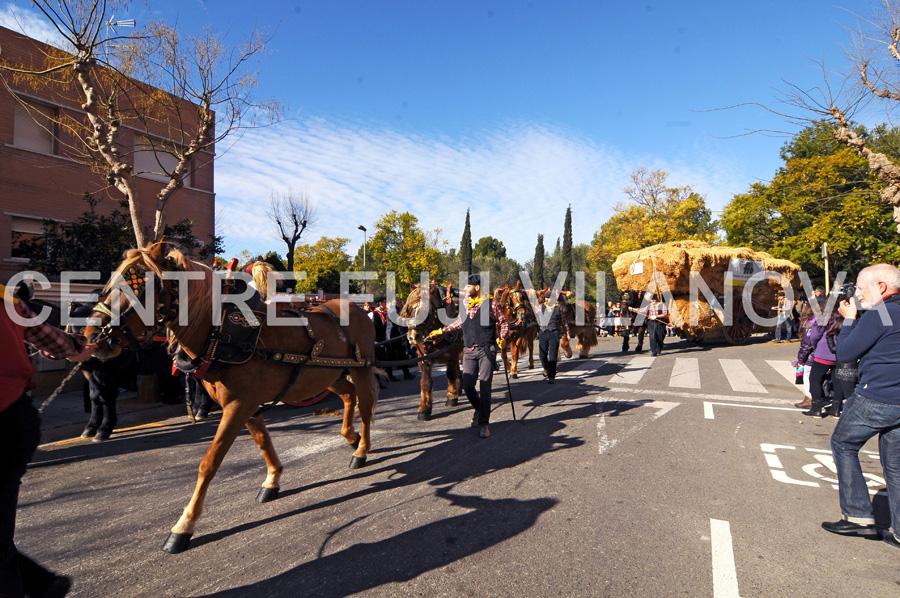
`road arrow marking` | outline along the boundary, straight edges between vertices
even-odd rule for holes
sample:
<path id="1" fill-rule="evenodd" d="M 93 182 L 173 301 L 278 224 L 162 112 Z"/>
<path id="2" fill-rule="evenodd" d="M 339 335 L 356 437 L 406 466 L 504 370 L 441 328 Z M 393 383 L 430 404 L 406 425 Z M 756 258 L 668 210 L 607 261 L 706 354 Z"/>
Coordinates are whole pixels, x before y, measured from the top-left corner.
<path id="1" fill-rule="evenodd" d="M 648 424 L 658 419 L 676 407 L 681 403 L 648 400 L 628 401 L 606 400 L 599 400 L 598 403 L 600 410 L 597 426 L 598 430 L 598 448 L 599 454 L 603 454 L 615 446 L 618 442 L 627 438 L 637 432 Z M 620 438 L 613 440 L 609 439 L 607 431 L 607 423 L 605 415 L 607 405 L 617 405 L 615 404 L 637 407 L 650 407 L 657 411 L 650 420 L 645 420 L 629 430 Z"/>

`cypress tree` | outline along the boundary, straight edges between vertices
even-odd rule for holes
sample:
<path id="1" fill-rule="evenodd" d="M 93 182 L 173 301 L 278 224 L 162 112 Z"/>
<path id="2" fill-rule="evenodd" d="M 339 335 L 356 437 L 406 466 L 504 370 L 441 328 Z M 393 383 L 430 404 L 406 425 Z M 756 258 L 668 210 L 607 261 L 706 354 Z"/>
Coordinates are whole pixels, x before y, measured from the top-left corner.
<path id="1" fill-rule="evenodd" d="M 532 275 L 532 283 L 535 289 L 544 289 L 544 248 L 543 235 L 539 233 L 535 252 L 534 263 Z"/>
<path id="2" fill-rule="evenodd" d="M 472 246 L 470 224 L 470 213 L 468 209 L 467 210 L 464 231 L 461 241 L 459 254 L 461 267 L 468 273 L 472 274 L 472 259 L 473 255 Z"/>
<path id="3" fill-rule="evenodd" d="M 564 229 L 562 255 L 561 258 L 561 271 L 567 272 L 565 288 L 572 289 L 572 281 L 574 278 L 574 274 L 572 271 L 572 228 L 571 205 L 569 205 L 566 212 Z"/>

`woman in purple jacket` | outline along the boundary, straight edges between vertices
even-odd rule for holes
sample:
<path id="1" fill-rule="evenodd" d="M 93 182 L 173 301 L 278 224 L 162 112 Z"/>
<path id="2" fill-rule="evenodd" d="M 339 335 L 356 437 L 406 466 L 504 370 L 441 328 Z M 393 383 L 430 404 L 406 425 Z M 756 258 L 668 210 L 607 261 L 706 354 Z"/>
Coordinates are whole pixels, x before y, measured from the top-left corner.
<path id="1" fill-rule="evenodd" d="M 800 345 L 796 361 L 792 362 L 792 366 L 796 368 L 801 367 L 804 369 L 803 376 L 803 390 L 805 397 L 803 401 L 795 404 L 795 407 L 802 408 L 809 408 L 812 404 L 809 383 L 809 379 L 812 361 L 812 357 L 815 347 L 811 340 L 812 329 L 815 324 L 815 318 L 808 302 L 803 307 L 799 320 L 798 336 L 800 340 Z"/>
<path id="2" fill-rule="evenodd" d="M 812 326 L 810 334 L 810 341 L 814 346 L 809 379 L 811 398 L 811 405 L 808 411 L 803 412 L 804 415 L 825 418 L 828 414 L 825 410 L 827 400 L 824 394 L 824 383 L 831 378 L 831 374 L 836 362 L 835 354 L 827 343 L 826 331 L 834 325 L 834 311 L 830 316 L 822 315 Z M 825 325 L 820 324 L 824 319 Z"/>

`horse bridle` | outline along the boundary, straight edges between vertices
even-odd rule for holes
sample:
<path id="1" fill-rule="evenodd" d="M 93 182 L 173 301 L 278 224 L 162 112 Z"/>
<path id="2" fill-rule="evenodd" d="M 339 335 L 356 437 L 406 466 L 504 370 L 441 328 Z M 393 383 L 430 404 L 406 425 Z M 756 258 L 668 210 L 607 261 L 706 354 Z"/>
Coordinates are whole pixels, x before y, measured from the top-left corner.
<path id="1" fill-rule="evenodd" d="M 106 302 L 101 301 L 92 307 L 93 311 L 109 317 L 109 321 L 100 327 L 97 335 L 91 342 L 98 343 L 105 341 L 115 345 L 119 340 L 112 335 L 118 328 L 127 341 L 123 348 L 127 350 L 138 349 L 141 345 L 140 340 L 124 322 L 135 309 L 135 301 L 129 301 L 127 308 L 120 312 L 117 324 L 113 324 L 115 315 Z M 162 300 L 155 305 L 155 322 L 158 327 L 175 320 L 178 315 L 178 279 L 164 279 L 154 276 L 154 294 Z M 121 279 L 112 284 L 106 297 L 107 301 L 112 295 L 112 291 L 117 289 L 128 298 L 128 293 L 122 292 L 122 287 L 129 287 L 136 302 L 143 302 L 145 297 L 148 267 L 134 263 L 121 270 Z M 171 257 L 166 257 L 166 263 L 175 271 L 182 270 Z"/>

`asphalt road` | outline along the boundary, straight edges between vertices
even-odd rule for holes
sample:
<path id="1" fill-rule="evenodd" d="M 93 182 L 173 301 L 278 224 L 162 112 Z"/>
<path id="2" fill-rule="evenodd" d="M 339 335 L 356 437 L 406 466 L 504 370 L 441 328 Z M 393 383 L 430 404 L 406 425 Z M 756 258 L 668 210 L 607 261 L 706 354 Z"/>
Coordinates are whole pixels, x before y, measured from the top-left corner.
<path id="1" fill-rule="evenodd" d="M 71 441 L 42 446 L 22 484 L 17 539 L 20 549 L 75 580 L 71 596 L 215 596 L 219 597 L 460 596 L 574 597 L 587 596 L 879 596 L 900 596 L 900 551 L 882 542 L 829 535 L 819 524 L 841 517 L 828 440 L 836 420 L 804 417 L 791 405 L 800 399 L 789 364 L 798 345 L 772 344 L 755 337 L 748 346 L 672 344 L 661 356 L 618 352 L 618 339 L 604 339 L 588 360 L 564 360 L 555 386 L 523 363 L 512 385 L 518 422 L 512 420 L 502 372 L 494 376 L 493 437 L 483 441 L 470 426 L 470 409 L 443 406 L 444 377 L 437 377 L 434 420 L 417 421 L 418 381 L 401 381 L 382 392 L 373 433 L 374 449 L 364 470 L 347 470 L 351 452 L 339 435 L 339 417 L 314 414 L 316 409 L 341 407 L 335 396 L 307 409 L 279 406 L 265 415 L 285 467 L 280 499 L 262 506 L 253 500 L 266 474 L 262 458 L 246 431 L 238 438 L 214 481 L 189 551 L 174 556 L 160 548 L 194 488 L 197 466 L 215 430 L 216 419 L 191 426 L 184 416 L 118 433 L 107 444 Z M 875 492 L 883 487 L 875 442 L 863 462 Z M 884 490 L 874 495 L 880 526 L 889 525 Z"/>

